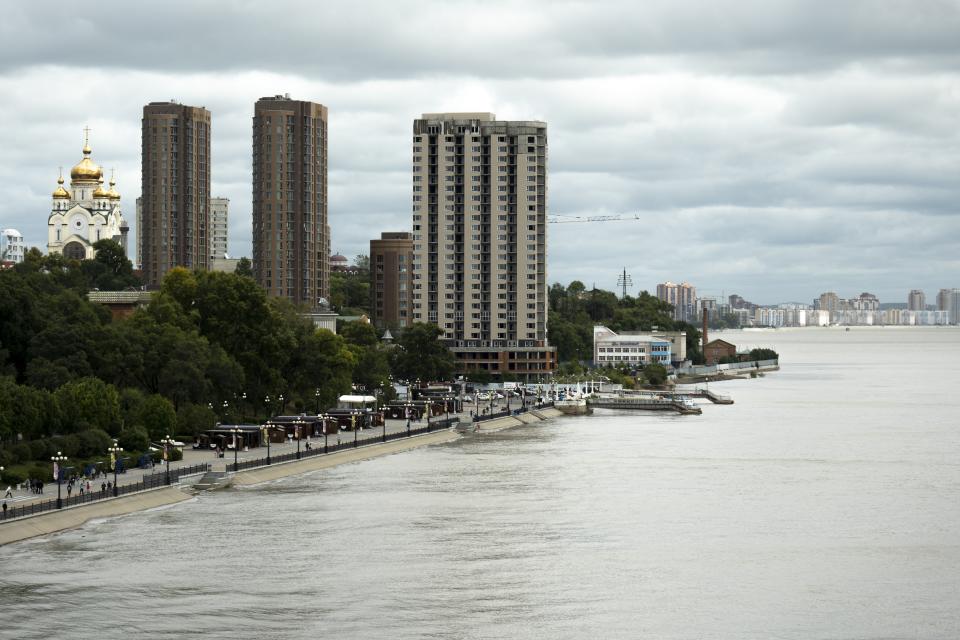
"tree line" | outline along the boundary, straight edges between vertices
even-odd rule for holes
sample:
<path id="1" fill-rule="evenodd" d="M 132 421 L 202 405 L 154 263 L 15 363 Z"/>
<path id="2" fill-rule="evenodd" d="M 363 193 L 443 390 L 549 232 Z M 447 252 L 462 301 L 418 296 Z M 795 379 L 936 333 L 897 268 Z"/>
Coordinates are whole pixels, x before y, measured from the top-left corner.
<path id="1" fill-rule="evenodd" d="M 254 422 L 279 413 L 310 413 L 330 407 L 355 384 L 369 392 L 391 389 L 390 377 L 427 380 L 453 375 L 453 358 L 436 340 L 436 327 L 421 324 L 402 332 L 394 348 L 382 344 L 374 327 L 360 322 L 343 325 L 341 335 L 316 329 L 289 300 L 268 297 L 243 269 L 241 273 L 193 272 L 178 267 L 168 273 L 146 307 L 136 310 L 130 318 L 112 321 L 109 310 L 86 299 L 88 290 L 117 290 L 140 285 L 120 247 L 111 241 L 100 241 L 94 260 L 74 261 L 32 249 L 24 262 L 0 273 L 0 441 L 0 466 L 46 461 L 58 450 L 74 459 L 103 455 L 114 437 L 128 451 L 140 451 L 167 435 L 189 437 L 220 422 Z"/>

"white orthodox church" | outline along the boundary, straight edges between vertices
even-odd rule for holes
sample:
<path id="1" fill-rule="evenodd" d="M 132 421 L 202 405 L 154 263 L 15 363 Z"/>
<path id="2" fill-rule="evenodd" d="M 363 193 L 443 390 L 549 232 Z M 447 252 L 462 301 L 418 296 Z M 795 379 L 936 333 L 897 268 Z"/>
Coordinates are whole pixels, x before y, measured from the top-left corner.
<path id="1" fill-rule="evenodd" d="M 58 180 L 58 186 L 52 195 L 52 209 L 48 219 L 48 240 L 47 249 L 49 254 L 61 254 L 70 259 L 92 259 L 96 253 L 92 245 L 100 239 L 111 239 L 117 242 L 127 251 L 128 226 L 121 213 L 120 196 L 115 187 L 115 180 L 111 178 L 109 190 L 105 189 L 102 169 L 91 160 L 90 156 L 92 152 L 87 139 L 83 148 L 83 159 L 70 170 L 70 190 L 65 189 L 62 174 Z"/>

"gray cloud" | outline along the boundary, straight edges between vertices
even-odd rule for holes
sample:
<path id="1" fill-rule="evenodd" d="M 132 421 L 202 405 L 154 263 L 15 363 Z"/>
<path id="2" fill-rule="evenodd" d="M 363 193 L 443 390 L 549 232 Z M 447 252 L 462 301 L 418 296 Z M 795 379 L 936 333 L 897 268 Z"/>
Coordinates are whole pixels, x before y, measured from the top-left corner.
<path id="1" fill-rule="evenodd" d="M 79 161 L 83 126 L 91 126 L 95 161 L 116 169 L 130 222 L 139 190 L 141 112 L 145 102 L 173 98 L 213 111 L 213 193 L 231 198 L 230 251 L 250 255 L 250 134 L 253 103 L 261 96 L 286 92 L 330 107 L 330 218 L 333 248 L 349 256 L 366 251 L 370 237 L 410 227 L 410 135 L 412 119 L 424 111 L 493 111 L 502 119 L 547 120 L 550 134 L 550 207 L 552 214 L 636 213 L 638 221 L 550 226 L 550 278 L 611 287 L 625 265 L 640 288 L 653 289 L 663 279 L 690 280 L 706 293 L 737 292 L 757 301 L 806 300 L 829 288 L 848 296 L 868 289 L 888 300 L 901 300 L 909 289 L 960 286 L 955 238 L 960 237 L 960 71 L 960 5 L 955 2 L 794 1 L 596 3 L 404 2 L 260 3 L 168 2 L 161 5 L 102 2 L 96 16 L 77 17 L 68 5 L 46 2 L 8 6 L 0 31 L 0 136 L 7 150 L 0 157 L 0 178 L 14 193 L 0 212 L 0 226 L 20 228 L 32 244 L 45 245 L 47 212 L 58 169 Z"/>

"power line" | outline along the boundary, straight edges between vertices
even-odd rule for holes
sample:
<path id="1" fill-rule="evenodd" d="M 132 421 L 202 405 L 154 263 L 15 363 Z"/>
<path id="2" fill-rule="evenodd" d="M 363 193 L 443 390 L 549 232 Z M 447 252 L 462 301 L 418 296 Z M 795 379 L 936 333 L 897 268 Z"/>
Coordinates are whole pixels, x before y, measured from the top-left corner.
<path id="1" fill-rule="evenodd" d="M 624 266 L 623 272 L 618 276 L 617 286 L 622 288 L 622 298 L 625 299 L 627 295 L 627 288 L 633 286 L 632 278 L 630 274 L 627 274 Z"/>

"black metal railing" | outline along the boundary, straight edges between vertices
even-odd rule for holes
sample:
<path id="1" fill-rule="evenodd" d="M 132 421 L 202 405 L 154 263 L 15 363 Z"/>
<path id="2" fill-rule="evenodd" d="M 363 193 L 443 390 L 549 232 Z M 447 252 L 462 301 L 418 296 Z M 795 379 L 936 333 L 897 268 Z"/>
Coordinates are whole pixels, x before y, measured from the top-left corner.
<path id="1" fill-rule="evenodd" d="M 0 522 L 38 514 L 59 509 L 57 497 L 44 500 L 36 501 L 23 505 L 9 505 L 5 511 L 0 511 Z M 141 481 L 117 486 L 117 495 L 120 496 L 158 488 L 168 484 L 166 470 L 142 476 Z M 102 488 L 60 498 L 61 508 L 66 508 L 111 498 L 113 497 L 113 489 Z M 209 462 L 170 469 L 169 474 L 170 483 L 176 482 L 182 477 L 204 473 L 210 470 Z"/>
<path id="2" fill-rule="evenodd" d="M 371 427 L 363 438 L 358 432 L 355 437 L 343 437 L 343 433 L 339 434 L 337 442 L 330 442 L 328 434 L 326 445 L 314 446 L 319 440 L 311 440 L 311 449 L 301 449 L 298 456 L 297 452 L 270 456 L 270 465 L 350 449 L 358 448 L 447 429 L 459 423 L 459 417 L 431 420 L 419 426 L 408 429 L 386 433 L 381 428 Z M 227 469 L 231 471 L 241 471 L 249 469 L 268 466 L 267 457 L 239 461 L 228 464 Z"/>

